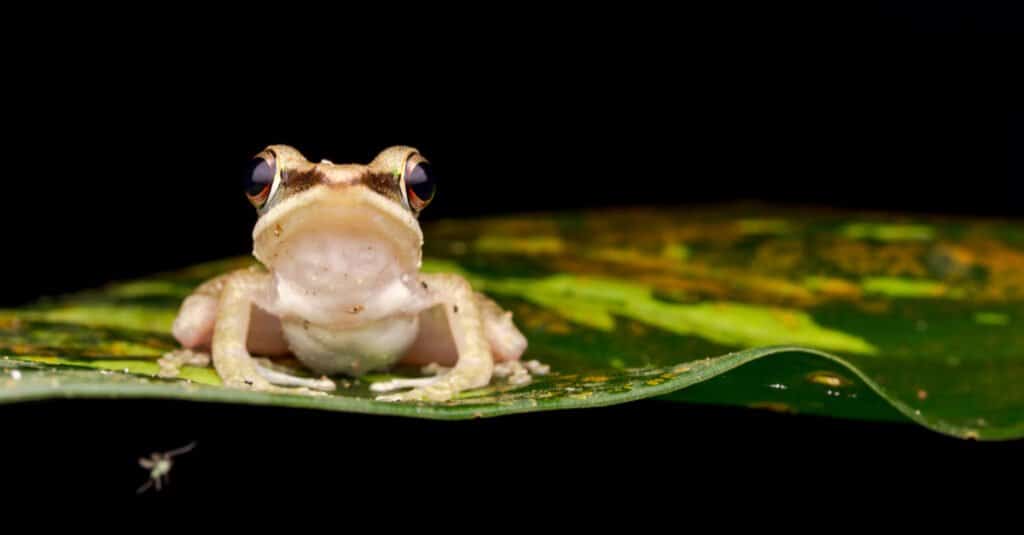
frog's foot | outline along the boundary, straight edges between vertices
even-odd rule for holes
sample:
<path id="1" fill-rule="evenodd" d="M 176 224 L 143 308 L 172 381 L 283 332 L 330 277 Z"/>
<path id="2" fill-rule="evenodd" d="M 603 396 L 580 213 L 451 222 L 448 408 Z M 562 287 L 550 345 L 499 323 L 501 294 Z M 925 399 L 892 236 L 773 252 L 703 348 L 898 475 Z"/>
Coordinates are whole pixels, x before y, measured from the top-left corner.
<path id="1" fill-rule="evenodd" d="M 323 376 L 317 379 L 294 376 L 275 369 L 274 364 L 268 359 L 256 359 L 256 368 L 260 375 L 272 385 L 291 387 L 300 387 L 313 390 L 326 391 L 333 391 L 337 389 L 336 384 L 325 376 Z"/>
<path id="2" fill-rule="evenodd" d="M 435 362 L 421 368 L 422 373 L 427 374 L 432 374 L 433 376 L 429 377 L 410 379 L 402 379 L 402 378 L 385 381 L 376 382 L 371 385 L 370 389 L 375 392 L 388 392 L 408 388 L 420 388 L 429 386 L 435 383 L 442 377 L 447 374 L 450 369 L 439 365 Z"/>
<path id="3" fill-rule="evenodd" d="M 160 368 L 158 376 L 164 378 L 173 378 L 179 376 L 181 366 L 209 367 L 212 359 L 208 353 L 198 352 L 187 349 L 180 349 L 164 354 L 157 362 Z"/>
<path id="4" fill-rule="evenodd" d="M 449 401 L 464 389 L 445 376 L 452 370 L 433 363 L 422 368 L 423 373 L 435 373 L 434 377 L 411 379 L 396 379 L 375 383 L 370 388 L 376 392 L 389 392 L 405 388 L 414 388 L 407 392 L 379 396 L 375 399 L 382 401 Z M 506 378 L 508 384 L 518 386 L 529 384 L 534 376 L 550 374 L 550 366 L 535 360 L 523 362 L 517 360 L 496 363 L 493 372 L 494 377 Z"/>
<path id="5" fill-rule="evenodd" d="M 451 400 L 463 389 L 445 377 L 429 377 L 431 378 L 396 380 L 394 381 L 404 381 L 407 386 L 419 386 L 411 390 L 399 393 L 378 396 L 375 400 L 391 402 L 414 401 L 433 401 L 438 402 Z"/>
<path id="6" fill-rule="evenodd" d="M 520 386 L 528 384 L 532 381 L 532 376 L 537 375 L 547 375 L 550 371 L 550 366 L 543 364 L 538 361 L 534 360 L 523 362 L 516 360 L 495 363 L 493 374 L 496 377 L 506 378 L 508 384 Z"/>
<path id="7" fill-rule="evenodd" d="M 336 384 L 325 376 L 318 379 L 298 377 L 273 369 L 274 365 L 267 359 L 256 359 L 256 369 L 265 381 L 261 381 L 250 378 L 233 381 L 239 388 L 294 393 L 308 393 L 303 390 L 332 391 L 336 389 Z M 160 368 L 157 376 L 165 378 L 173 378 L 179 376 L 181 366 L 208 367 L 211 363 L 211 358 L 209 354 L 188 349 L 180 349 L 164 354 L 157 362 Z M 253 388 L 264 382 L 271 387 L 275 385 L 286 387 L 302 387 L 297 389 L 281 388 Z"/>
<path id="8" fill-rule="evenodd" d="M 328 396 L 326 392 L 303 386 L 297 387 L 289 387 L 277 386 L 262 376 L 262 372 L 258 372 L 258 375 L 227 379 L 223 379 L 224 386 L 236 389 L 263 392 L 298 395 L 323 396 Z"/>

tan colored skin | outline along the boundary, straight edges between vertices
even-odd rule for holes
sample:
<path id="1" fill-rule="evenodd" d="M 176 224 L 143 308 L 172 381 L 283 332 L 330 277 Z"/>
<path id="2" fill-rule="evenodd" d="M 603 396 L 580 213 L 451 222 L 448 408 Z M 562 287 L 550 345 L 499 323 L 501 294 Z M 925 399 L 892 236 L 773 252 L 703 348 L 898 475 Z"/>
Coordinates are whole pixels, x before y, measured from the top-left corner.
<path id="1" fill-rule="evenodd" d="M 175 337 L 188 349 L 211 349 L 213 365 L 226 386 L 239 389 L 310 394 L 335 389 L 329 378 L 307 379 L 289 376 L 260 365 L 249 352 L 270 355 L 293 354 L 315 371 L 344 369 L 355 375 L 400 361 L 418 364 L 434 362 L 455 366 L 446 374 L 420 379 L 399 380 L 374 385 L 375 392 L 414 387 L 410 391 L 378 397 L 386 401 L 448 400 L 464 390 L 486 386 L 491 381 L 495 361 L 517 365 L 527 341 L 511 322 L 511 316 L 455 274 L 419 274 L 423 236 L 406 194 L 403 175 L 408 166 L 424 160 L 413 147 L 392 147 L 383 151 L 369 165 L 311 163 L 292 147 L 277 145 L 263 151 L 276 162 L 276 183 L 253 231 L 254 253 L 267 270 L 247 269 L 229 273 L 206 282 L 184 301 L 174 326 Z M 351 353 L 356 338 L 373 347 L 374 359 Z M 333 354 L 330 347 L 345 347 Z"/>

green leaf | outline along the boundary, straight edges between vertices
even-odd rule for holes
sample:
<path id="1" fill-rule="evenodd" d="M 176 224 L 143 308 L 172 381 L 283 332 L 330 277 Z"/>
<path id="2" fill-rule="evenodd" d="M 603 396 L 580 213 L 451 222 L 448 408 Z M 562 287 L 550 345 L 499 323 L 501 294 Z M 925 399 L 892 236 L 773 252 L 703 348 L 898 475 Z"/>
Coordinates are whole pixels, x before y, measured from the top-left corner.
<path id="1" fill-rule="evenodd" d="M 747 406 L 767 410 L 873 420 L 908 420 L 954 436 L 984 439 L 1024 438 L 1024 263 L 1024 226 L 1018 223 L 962 220 L 948 221 L 826 213 L 779 213 L 761 209 L 728 208 L 692 213 L 666 209 L 554 214 L 440 222 L 426 228 L 425 271 L 458 272 L 514 313 L 530 344 L 526 357 L 550 364 L 553 372 L 521 387 L 499 381 L 446 403 L 395 404 L 374 401 L 369 384 L 395 376 L 382 374 L 344 381 L 333 395 L 319 398 L 224 389 L 212 369 L 186 368 L 179 379 L 159 379 L 154 358 L 176 347 L 168 332 L 180 301 L 203 279 L 251 263 L 246 259 L 232 259 L 59 298 L 0 314 L 0 401 L 69 397 L 153 397 L 286 406 L 449 419 L 607 405 L 645 398 Z M 398 369 L 395 374 L 415 375 L 415 370 Z"/>

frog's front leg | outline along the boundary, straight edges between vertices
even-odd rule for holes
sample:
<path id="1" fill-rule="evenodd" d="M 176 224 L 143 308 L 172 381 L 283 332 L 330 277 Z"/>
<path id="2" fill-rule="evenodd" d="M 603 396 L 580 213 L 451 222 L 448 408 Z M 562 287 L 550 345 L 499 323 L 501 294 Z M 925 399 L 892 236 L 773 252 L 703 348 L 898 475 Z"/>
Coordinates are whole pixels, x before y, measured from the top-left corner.
<path id="1" fill-rule="evenodd" d="M 387 401 L 447 401 L 462 391 L 489 385 L 492 376 L 494 365 L 492 354 L 484 329 L 482 315 L 472 289 L 466 280 L 455 274 L 425 274 L 420 277 L 434 305 L 443 305 L 458 355 L 456 364 L 448 373 L 423 381 L 426 385 L 407 392 L 381 396 L 376 399 Z"/>
<path id="2" fill-rule="evenodd" d="M 225 281 L 220 295 L 212 342 L 212 362 L 224 385 L 229 387 L 250 390 L 307 394 L 324 394 L 308 387 L 334 390 L 334 384 L 325 380 L 306 380 L 289 376 L 262 367 L 248 354 L 247 343 L 251 311 L 255 297 L 265 290 L 270 281 L 270 274 L 247 270 L 232 273 Z M 307 385 L 299 388 L 284 388 L 276 386 L 272 383 Z"/>

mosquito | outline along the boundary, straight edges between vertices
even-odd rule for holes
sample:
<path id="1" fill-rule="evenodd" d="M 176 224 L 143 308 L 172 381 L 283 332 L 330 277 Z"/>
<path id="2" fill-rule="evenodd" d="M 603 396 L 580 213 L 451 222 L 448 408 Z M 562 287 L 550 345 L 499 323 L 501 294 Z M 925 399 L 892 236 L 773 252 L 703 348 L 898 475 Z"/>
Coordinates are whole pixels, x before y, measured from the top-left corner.
<path id="1" fill-rule="evenodd" d="M 173 465 L 173 458 L 189 452 L 196 446 L 196 442 L 192 442 L 182 447 L 161 453 L 157 452 L 152 453 L 147 457 L 143 457 L 139 458 L 138 462 L 141 467 L 150 471 L 149 480 L 143 485 L 137 489 L 137 495 L 145 492 L 151 487 L 155 485 L 156 490 L 159 491 L 169 482 L 169 473 Z"/>

